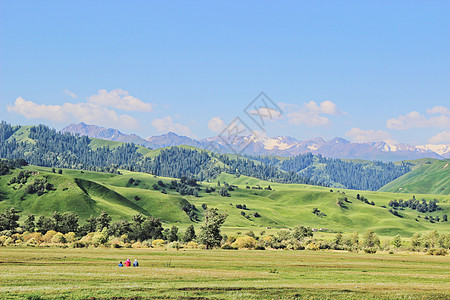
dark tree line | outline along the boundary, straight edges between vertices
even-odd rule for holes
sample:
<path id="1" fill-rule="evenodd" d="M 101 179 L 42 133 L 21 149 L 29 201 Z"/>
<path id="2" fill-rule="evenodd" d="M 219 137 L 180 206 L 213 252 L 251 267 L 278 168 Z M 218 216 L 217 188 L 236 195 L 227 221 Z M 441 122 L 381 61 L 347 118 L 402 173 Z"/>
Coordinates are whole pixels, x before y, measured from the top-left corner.
<path id="1" fill-rule="evenodd" d="M 305 184 L 320 185 L 327 186 L 317 181 L 309 179 L 311 178 L 302 176 L 294 172 L 290 171 L 285 172 L 270 164 L 263 163 L 259 164 L 252 160 L 247 158 L 239 158 L 233 159 L 226 155 L 219 155 L 217 158 L 226 165 L 224 171 L 231 174 L 239 175 L 243 175 L 260 179 L 265 180 L 272 180 L 276 182 L 283 183 L 294 183 Z"/>
<path id="2" fill-rule="evenodd" d="M 324 185 L 327 184 L 337 183 L 342 184 L 345 188 L 364 190 L 377 190 L 386 184 L 408 172 L 411 170 L 409 165 L 404 163 L 400 165 L 395 165 L 391 162 L 386 162 L 376 161 L 366 164 L 346 161 L 339 159 L 326 158 L 321 155 L 314 155 L 310 153 L 305 153 L 282 161 L 275 158 L 256 157 L 253 158 L 270 165 L 277 165 L 283 170 L 290 172 L 299 173 L 304 176 L 320 183 Z M 325 165 L 324 169 L 315 168 L 314 163 Z"/>

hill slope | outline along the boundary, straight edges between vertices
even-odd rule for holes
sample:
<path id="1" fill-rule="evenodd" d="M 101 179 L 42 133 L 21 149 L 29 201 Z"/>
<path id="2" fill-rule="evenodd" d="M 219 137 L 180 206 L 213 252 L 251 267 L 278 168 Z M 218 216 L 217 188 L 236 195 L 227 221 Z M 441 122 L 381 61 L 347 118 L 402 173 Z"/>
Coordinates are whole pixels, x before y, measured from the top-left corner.
<path id="1" fill-rule="evenodd" d="M 382 187 L 379 191 L 399 193 L 414 193 L 429 194 L 450 195 L 450 160 L 446 160 L 437 160 L 423 164 L 412 171 L 398 178 Z"/>
<path id="2" fill-rule="evenodd" d="M 369 227 L 381 235 L 390 236 L 398 234 L 410 237 L 413 233 L 434 230 L 441 232 L 450 232 L 450 222 L 429 222 L 424 216 L 440 217 L 450 213 L 450 196 L 415 195 L 426 200 L 438 199 L 441 210 L 423 213 L 408 208 L 399 211 L 401 218 L 389 212 L 388 202 L 397 198 L 396 194 L 391 193 L 344 190 L 330 192 L 330 188 L 296 184 L 282 184 L 264 181 L 254 178 L 223 173 L 214 183 L 205 182 L 198 186 L 198 196 L 186 194 L 181 195 L 181 188 L 173 189 L 168 187 L 174 179 L 127 171 L 122 171 L 123 175 L 64 169 L 61 174 L 53 173 L 51 168 L 28 166 L 21 169 L 14 169 L 9 174 L 0 176 L 0 211 L 13 206 L 22 211 L 22 215 L 33 214 L 50 216 L 54 211 L 71 211 L 81 216 L 83 220 L 92 215 L 97 215 L 104 209 L 116 220 L 122 218 L 130 220 L 132 216 L 139 213 L 161 218 L 165 223 L 174 224 L 183 228 L 191 224 L 198 227 L 203 218 L 202 204 L 227 212 L 229 216 L 224 226 L 225 231 L 260 230 L 267 228 L 291 228 L 297 225 L 306 225 L 315 228 L 327 228 L 335 231 L 352 232 L 356 230 L 362 233 Z M 30 194 L 26 193 L 27 187 L 38 180 L 45 180 L 54 187 L 40 195 L 36 193 Z M 195 204 L 198 221 L 193 221 L 186 211 L 186 203 Z M 10 183 L 14 177 L 18 178 L 21 171 L 30 171 L 27 182 Z M 229 184 L 235 186 L 228 197 L 222 197 L 218 191 Z M 370 205 L 355 198 L 360 193 L 376 205 Z M 337 204 L 339 198 L 347 197 L 347 201 L 342 205 Z M 317 209 L 326 215 L 319 216 L 312 211 Z M 163 194 L 159 180 L 166 186 Z M 247 209 L 241 209 L 236 206 L 245 205 Z M 215 191 L 208 193 L 207 189 L 214 188 Z M 413 195 L 404 194 L 405 199 Z"/>

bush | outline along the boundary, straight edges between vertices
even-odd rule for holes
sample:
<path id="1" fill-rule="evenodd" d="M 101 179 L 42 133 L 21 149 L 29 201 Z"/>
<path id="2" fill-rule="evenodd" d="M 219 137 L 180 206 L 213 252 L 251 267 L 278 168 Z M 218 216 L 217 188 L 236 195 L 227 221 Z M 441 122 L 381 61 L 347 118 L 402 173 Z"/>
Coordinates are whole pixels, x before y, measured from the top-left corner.
<path id="1" fill-rule="evenodd" d="M 374 254 L 378 251 L 374 248 L 365 248 L 362 250 L 366 253 L 370 254 Z"/>
<path id="2" fill-rule="evenodd" d="M 65 243 L 66 241 L 63 234 L 58 232 L 59 233 L 57 233 L 52 237 L 51 242 L 54 243 Z"/>
<path id="3" fill-rule="evenodd" d="M 123 247 L 119 244 L 121 243 L 115 242 L 114 242 L 110 244 L 111 246 L 111 248 L 116 248 L 117 249 Z"/>
<path id="4" fill-rule="evenodd" d="M 38 240 L 37 242 L 35 238 L 31 238 L 27 240 L 26 244 L 32 246 L 34 246 L 38 244 Z"/>
<path id="5" fill-rule="evenodd" d="M 226 243 L 228 244 L 224 244 L 221 248 L 225 250 L 237 250 L 239 249 L 232 246 L 233 245 Z"/>
<path id="6" fill-rule="evenodd" d="M 255 247 L 255 250 L 265 250 L 265 247 L 260 245 L 259 245 Z"/>
<path id="7" fill-rule="evenodd" d="M 157 239 L 152 242 L 152 247 L 163 247 L 165 243 L 165 241 L 161 239 Z"/>
<path id="8" fill-rule="evenodd" d="M 43 238 L 42 234 L 39 232 L 34 232 L 32 233 L 24 233 L 23 235 L 23 239 L 26 243 L 27 242 L 31 239 L 34 239 L 38 244 L 42 242 Z"/>
<path id="9" fill-rule="evenodd" d="M 49 230 L 51 231 L 47 231 L 47 232 L 43 237 L 43 242 L 48 243 L 50 243 L 51 242 L 53 237 L 57 234 L 57 232 L 53 230 Z"/>
<path id="10" fill-rule="evenodd" d="M 173 241 L 175 242 L 171 242 L 167 244 L 167 249 L 177 249 L 177 250 L 181 248 L 182 248 L 182 247 L 178 241 Z"/>
<path id="11" fill-rule="evenodd" d="M 79 241 L 78 241 L 74 242 L 71 245 L 72 248 L 84 248 L 88 246 L 83 242 Z"/>
<path id="12" fill-rule="evenodd" d="M 245 248 L 250 249 L 252 249 L 256 247 L 256 241 L 253 237 L 246 235 L 247 236 L 238 237 L 234 243 L 232 245 L 233 247 L 241 249 Z"/>
<path id="13" fill-rule="evenodd" d="M 187 243 L 187 247 L 189 248 L 193 248 L 194 249 L 198 247 L 198 243 L 191 241 Z"/>
<path id="14" fill-rule="evenodd" d="M 92 237 L 92 243 L 97 247 L 107 242 L 108 238 L 107 228 L 105 226 L 102 231 L 98 232 L 97 233 L 96 231 Z"/>
<path id="15" fill-rule="evenodd" d="M 65 233 L 64 237 L 67 243 L 70 243 L 75 241 L 76 239 L 75 233 L 74 232 L 70 232 L 66 234 Z"/>
<path id="16" fill-rule="evenodd" d="M 142 243 L 138 241 L 139 242 L 136 242 L 132 244 L 132 248 L 142 248 L 143 247 Z"/>
<path id="17" fill-rule="evenodd" d="M 308 250 L 312 250 L 314 251 L 319 250 L 319 245 L 318 245 L 311 241 L 311 242 L 307 244 L 305 248 Z"/>
<path id="18" fill-rule="evenodd" d="M 428 255 L 432 255 L 445 256 L 449 253 L 448 252 L 446 249 L 429 249 L 427 253 Z"/>

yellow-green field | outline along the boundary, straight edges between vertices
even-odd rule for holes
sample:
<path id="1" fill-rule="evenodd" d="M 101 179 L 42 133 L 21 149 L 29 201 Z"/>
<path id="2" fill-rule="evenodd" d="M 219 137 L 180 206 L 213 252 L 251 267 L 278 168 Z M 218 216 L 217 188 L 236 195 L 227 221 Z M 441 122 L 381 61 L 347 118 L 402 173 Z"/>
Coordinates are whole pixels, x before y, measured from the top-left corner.
<path id="1" fill-rule="evenodd" d="M 281 251 L 267 250 L 263 251 L 191 250 L 117 249 L 0 248 L 0 299 L 184 299 L 337 299 L 450 299 L 450 258 L 416 254 L 371 254 L 317 251 Z M 139 259 L 140 268 L 117 268 L 118 261 Z"/>

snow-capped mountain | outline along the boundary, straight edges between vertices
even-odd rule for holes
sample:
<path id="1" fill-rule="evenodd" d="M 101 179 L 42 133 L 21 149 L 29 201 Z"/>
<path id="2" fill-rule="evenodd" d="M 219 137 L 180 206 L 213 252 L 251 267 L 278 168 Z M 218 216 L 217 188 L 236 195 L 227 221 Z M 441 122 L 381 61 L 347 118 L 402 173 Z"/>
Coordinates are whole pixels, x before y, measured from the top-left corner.
<path id="1" fill-rule="evenodd" d="M 428 144 L 424 145 L 420 145 L 415 147 L 424 151 L 431 151 L 436 153 L 440 155 L 445 158 L 450 158 L 450 145 L 444 144 L 432 145 L 434 144 Z"/>
<path id="2" fill-rule="evenodd" d="M 78 124 L 71 124 L 61 131 L 75 134 L 86 135 L 94 138 L 133 143 L 154 149 L 172 146 L 187 145 L 224 153 L 239 153 L 249 155 L 260 155 L 293 156 L 310 152 L 314 154 L 320 154 L 326 157 L 348 159 L 358 159 L 392 161 L 425 158 L 435 158 L 439 159 L 450 158 L 450 145 L 424 145 L 416 146 L 405 144 L 399 144 L 395 145 L 384 142 L 353 143 L 343 138 L 337 137 L 327 141 L 320 137 L 301 141 L 289 136 L 267 137 L 241 136 L 226 139 L 217 136 L 198 140 L 176 134 L 171 132 L 157 136 L 149 137 L 145 139 L 133 134 L 124 134 L 115 129 L 101 127 L 82 123 Z"/>

